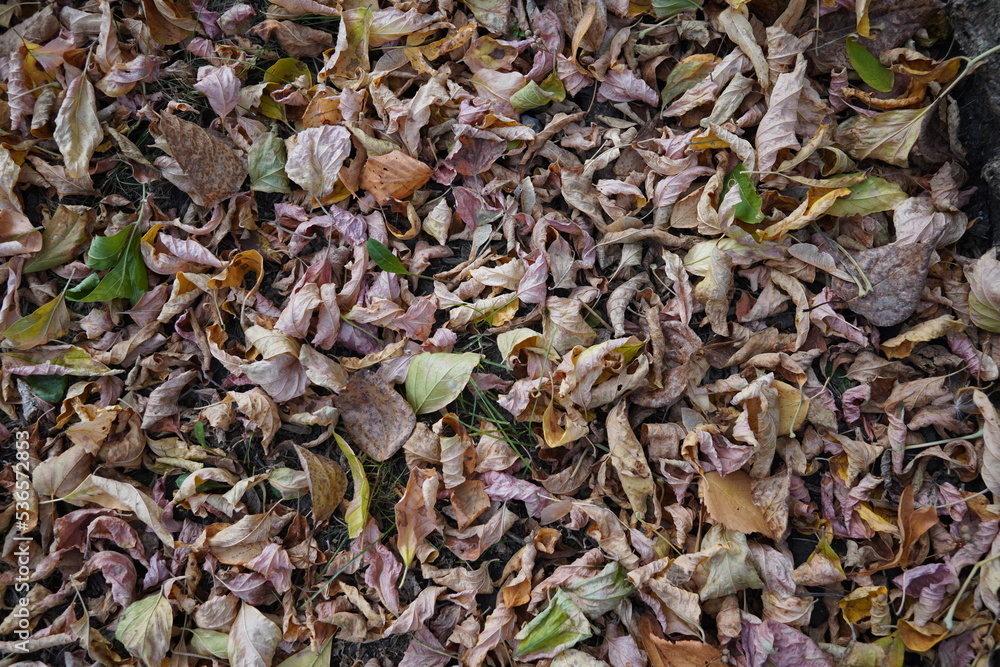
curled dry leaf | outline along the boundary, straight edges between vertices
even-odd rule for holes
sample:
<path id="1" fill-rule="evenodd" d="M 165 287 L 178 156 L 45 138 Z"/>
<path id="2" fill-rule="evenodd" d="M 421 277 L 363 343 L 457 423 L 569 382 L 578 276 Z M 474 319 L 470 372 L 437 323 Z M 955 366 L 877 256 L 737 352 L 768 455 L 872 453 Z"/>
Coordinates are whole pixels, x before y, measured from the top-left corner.
<path id="1" fill-rule="evenodd" d="M 347 488 L 347 479 L 344 471 L 340 464 L 323 456 L 315 454 L 300 446 L 296 445 L 295 450 L 302 466 L 307 475 L 310 495 L 312 502 L 313 519 L 317 522 L 322 522 L 327 520 L 339 506 L 345 495 Z"/>

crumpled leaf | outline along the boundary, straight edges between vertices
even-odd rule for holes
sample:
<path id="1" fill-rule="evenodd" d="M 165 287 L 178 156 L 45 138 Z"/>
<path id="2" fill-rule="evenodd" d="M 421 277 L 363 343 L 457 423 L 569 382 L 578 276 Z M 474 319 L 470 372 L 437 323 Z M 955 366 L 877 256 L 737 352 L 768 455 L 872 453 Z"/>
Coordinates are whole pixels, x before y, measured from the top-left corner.
<path id="1" fill-rule="evenodd" d="M 324 125 L 320 127 L 306 129 L 286 139 L 287 159 L 285 170 L 289 178 L 305 190 L 317 200 L 321 201 L 332 194 L 339 180 L 341 167 L 349 155 L 351 147 L 351 134 L 346 128 L 339 126 Z"/>
<path id="2" fill-rule="evenodd" d="M 706 580 L 699 593 L 701 600 L 705 601 L 733 594 L 746 589 L 759 589 L 765 586 L 758 574 L 748 547 L 747 540 L 743 533 L 730 530 L 719 523 L 708 530 L 702 542 L 702 550 L 710 554 L 701 566 L 706 572 Z"/>
<path id="3" fill-rule="evenodd" d="M 640 517 L 645 517 L 648 508 L 647 501 L 656 492 L 652 474 L 647 463 L 645 454 L 629 423 L 627 405 L 625 401 L 621 401 L 609 412 L 606 421 L 610 450 L 611 462 L 617 473 L 634 512 Z"/>

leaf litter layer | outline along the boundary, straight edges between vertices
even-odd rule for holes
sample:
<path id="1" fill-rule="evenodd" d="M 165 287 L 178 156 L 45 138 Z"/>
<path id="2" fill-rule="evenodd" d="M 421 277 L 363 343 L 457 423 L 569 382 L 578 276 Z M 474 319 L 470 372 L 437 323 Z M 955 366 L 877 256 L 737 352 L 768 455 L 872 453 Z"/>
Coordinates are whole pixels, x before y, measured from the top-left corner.
<path id="1" fill-rule="evenodd" d="M 8 3 L 0 13 L 0 255 L 4 458 L 2 512 L 5 604 L 28 600 L 28 631 L 19 638 L 14 615 L 0 623 L 0 652 L 54 664 L 407 665 L 819 665 L 988 664 L 999 640 L 1000 424 L 991 397 L 1000 358 L 1000 259 L 972 248 L 954 89 L 983 58 L 950 58 L 948 27 L 937 0 L 808 3 L 803 0 L 412 1 L 375 3 L 286 0 L 252 4 L 193 0 Z M 29 536 L 30 581 L 17 588 L 16 536 Z"/>

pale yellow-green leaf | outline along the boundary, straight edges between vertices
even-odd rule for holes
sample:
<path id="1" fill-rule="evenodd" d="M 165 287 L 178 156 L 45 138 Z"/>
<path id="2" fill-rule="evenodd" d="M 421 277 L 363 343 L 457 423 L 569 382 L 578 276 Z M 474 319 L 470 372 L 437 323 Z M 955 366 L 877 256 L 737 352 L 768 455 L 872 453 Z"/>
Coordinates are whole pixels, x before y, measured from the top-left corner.
<path id="1" fill-rule="evenodd" d="M 225 660 L 228 660 L 228 646 L 229 636 L 227 633 L 201 628 L 196 628 L 192 630 L 192 635 L 191 648 L 201 655 L 212 656 Z"/>
<path id="2" fill-rule="evenodd" d="M 30 314 L 19 319 L 4 331 L 2 345 L 18 349 L 27 349 L 42 345 L 67 333 L 70 320 L 70 315 L 65 303 L 64 295 L 60 294 L 58 296 L 40 307 Z"/>
<path id="3" fill-rule="evenodd" d="M 472 372 L 480 362 L 482 355 L 473 353 L 421 353 L 414 358 L 408 369 L 405 385 L 407 399 L 417 414 L 425 414 L 443 408 L 456 399 L 468 383 Z"/>
<path id="4" fill-rule="evenodd" d="M 280 663 L 277 667 L 331 667 L 332 655 L 333 637 L 329 637 L 321 646 L 318 652 L 311 649 L 305 649 L 292 655 Z"/>
<path id="5" fill-rule="evenodd" d="M 365 473 L 363 464 L 344 439 L 338 435 L 333 435 L 341 451 L 348 460 L 354 485 L 354 496 L 348 505 L 345 517 L 347 522 L 349 537 L 353 539 L 361 534 L 368 519 L 371 496 L 370 484 Z"/>
<path id="6" fill-rule="evenodd" d="M 158 667 L 169 649 L 173 617 L 173 612 L 169 602 L 160 592 L 132 603 L 124 611 L 116 629 L 115 636 L 128 650 L 135 657 L 148 667 Z"/>

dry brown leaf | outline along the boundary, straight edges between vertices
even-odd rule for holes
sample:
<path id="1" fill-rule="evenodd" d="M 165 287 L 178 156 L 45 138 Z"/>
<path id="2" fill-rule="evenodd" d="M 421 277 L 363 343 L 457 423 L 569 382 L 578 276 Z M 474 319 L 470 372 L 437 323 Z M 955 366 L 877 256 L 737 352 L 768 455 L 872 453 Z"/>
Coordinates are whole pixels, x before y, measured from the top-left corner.
<path id="1" fill-rule="evenodd" d="M 361 187 L 370 192 L 380 204 L 385 205 L 392 199 L 406 199 L 429 180 L 433 172 L 428 166 L 400 151 L 393 151 L 385 155 L 370 157 L 365 163 L 361 178 Z"/>
<path id="2" fill-rule="evenodd" d="M 318 523 L 325 521 L 330 517 L 340 504 L 344 497 L 347 489 L 347 477 L 339 463 L 320 455 L 315 454 L 301 446 L 295 445 L 295 449 L 303 469 L 307 473 L 314 521 Z"/>
<path id="3" fill-rule="evenodd" d="M 720 650 L 706 643 L 692 640 L 684 640 L 675 642 L 669 641 L 662 637 L 655 621 L 646 615 L 639 618 L 639 636 L 649 659 L 651 667 L 706 667 L 725 664 Z"/>
<path id="4" fill-rule="evenodd" d="M 863 295 L 859 294 L 858 284 L 834 277 L 832 284 L 833 291 L 855 312 L 866 317 L 874 326 L 893 326 L 906 320 L 915 310 L 925 284 L 933 248 L 926 244 L 918 243 L 904 246 L 891 245 L 860 251 L 853 256 L 858 268 L 849 265 L 846 269 L 855 274 L 859 268 L 871 285 L 871 290 Z"/>
<path id="5" fill-rule="evenodd" d="M 160 119 L 160 130 L 170 149 L 171 154 L 177 163 L 188 187 L 184 189 L 198 206 L 209 207 L 239 192 L 248 174 L 246 164 L 225 141 L 194 123 L 178 118 L 171 114 L 161 114 Z"/>
<path id="6" fill-rule="evenodd" d="M 385 461 L 397 452 L 410 437 L 416 424 L 416 418 L 412 408 L 401 395 L 373 373 L 360 372 L 353 374 L 347 385 L 336 399 L 335 404 L 341 413 L 341 419 L 353 443 L 357 444 L 365 454 L 377 461 Z"/>
<path id="7" fill-rule="evenodd" d="M 728 529 L 748 534 L 758 532 L 773 538 L 778 537 L 766 518 L 762 509 L 756 505 L 753 498 L 752 480 L 749 475 L 742 471 L 737 471 L 723 477 L 713 470 L 703 475 L 699 493 L 711 518 Z"/>

